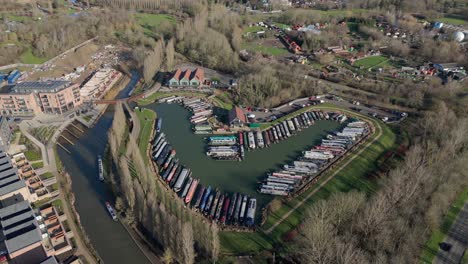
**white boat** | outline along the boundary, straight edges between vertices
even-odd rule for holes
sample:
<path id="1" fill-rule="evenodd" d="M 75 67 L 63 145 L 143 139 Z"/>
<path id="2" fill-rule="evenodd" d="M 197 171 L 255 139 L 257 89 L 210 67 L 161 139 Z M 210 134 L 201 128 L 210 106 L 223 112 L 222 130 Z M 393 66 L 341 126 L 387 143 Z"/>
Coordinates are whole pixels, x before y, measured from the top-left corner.
<path id="1" fill-rule="evenodd" d="M 106 201 L 105 204 L 108 211 L 114 221 L 118 221 L 118 219 L 116 213 L 114 209 L 108 201 Z"/>
<path id="2" fill-rule="evenodd" d="M 98 167 L 99 179 L 100 181 L 104 181 L 104 179 L 103 164 L 102 159 L 100 155 L 98 155 Z"/>

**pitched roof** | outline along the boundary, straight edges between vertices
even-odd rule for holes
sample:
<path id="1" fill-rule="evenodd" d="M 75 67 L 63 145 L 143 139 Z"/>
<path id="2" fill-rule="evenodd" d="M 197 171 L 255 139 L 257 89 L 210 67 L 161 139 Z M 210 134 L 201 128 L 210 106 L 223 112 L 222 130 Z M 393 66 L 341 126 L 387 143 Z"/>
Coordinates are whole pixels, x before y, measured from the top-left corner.
<path id="1" fill-rule="evenodd" d="M 172 78 L 178 80 L 180 80 L 180 76 L 182 72 L 180 69 L 177 69 L 174 74 Z"/>
<path id="2" fill-rule="evenodd" d="M 231 122 L 236 118 L 240 120 L 241 122 L 246 123 L 247 123 L 247 120 L 245 115 L 243 111 L 240 107 L 236 106 L 229 112 L 229 122 Z"/>
<path id="3" fill-rule="evenodd" d="M 196 69 L 194 72 L 193 70 L 192 79 L 195 78 L 199 81 L 202 82 L 203 82 L 204 78 L 204 70 L 201 68 L 196 68 Z"/>

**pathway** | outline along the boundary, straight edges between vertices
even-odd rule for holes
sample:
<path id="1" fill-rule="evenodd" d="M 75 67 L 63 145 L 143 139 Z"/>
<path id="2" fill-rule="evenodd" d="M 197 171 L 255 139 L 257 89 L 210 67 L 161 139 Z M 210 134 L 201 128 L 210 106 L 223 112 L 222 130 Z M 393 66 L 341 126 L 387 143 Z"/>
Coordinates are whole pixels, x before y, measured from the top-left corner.
<path id="1" fill-rule="evenodd" d="M 468 203 L 465 204 L 463 208 L 458 215 L 458 216 L 454 223 L 450 229 L 447 236 L 444 241 L 446 243 L 451 245 L 450 251 L 444 251 L 440 249 L 433 263 L 440 264 L 456 264 L 460 263 L 464 253 L 468 245 Z"/>
<path id="2" fill-rule="evenodd" d="M 41 169 L 41 173 L 45 172 L 46 170 L 51 172 L 57 177 L 59 178 L 56 164 L 54 146 L 58 136 L 65 127 L 74 120 L 70 119 L 62 124 L 55 132 L 50 141 L 46 146 L 27 131 L 26 122 L 21 122 L 19 126 L 22 133 L 37 146 L 41 149 L 42 158 L 44 163 L 44 168 Z M 76 217 L 74 213 L 71 209 L 69 204 L 65 198 L 63 191 L 61 191 L 59 195 L 60 199 L 65 202 L 62 203 L 63 209 L 65 214 L 70 217 L 68 222 L 70 229 L 75 235 L 74 237 L 77 244 L 77 248 L 76 255 L 82 256 L 86 261 L 86 263 L 96 263 L 94 256 L 90 252 L 87 246 L 83 242 L 79 232 L 81 231 L 74 221 L 72 219 Z"/>
<path id="3" fill-rule="evenodd" d="M 285 214 L 274 224 L 270 228 L 265 231 L 266 234 L 270 234 L 273 230 L 285 220 L 295 211 L 300 207 L 311 197 L 316 193 L 330 181 L 349 164 L 353 161 L 363 152 L 374 143 L 382 136 L 382 129 L 379 122 L 377 122 L 377 126 L 378 132 L 377 136 L 371 141 L 369 142 L 356 153 L 346 162 L 341 165 L 338 169 L 325 180 L 319 184 L 318 188 L 317 188 L 311 192 L 299 202 L 291 209 Z"/>

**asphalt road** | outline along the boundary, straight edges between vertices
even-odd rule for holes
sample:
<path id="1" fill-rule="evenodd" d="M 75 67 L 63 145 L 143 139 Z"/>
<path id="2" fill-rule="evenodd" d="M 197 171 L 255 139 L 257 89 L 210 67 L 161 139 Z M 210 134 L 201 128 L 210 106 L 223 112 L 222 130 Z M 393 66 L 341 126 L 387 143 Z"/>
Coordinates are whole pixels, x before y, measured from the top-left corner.
<path id="1" fill-rule="evenodd" d="M 468 245 L 468 203 L 465 203 L 464 207 L 460 212 L 456 220 L 450 229 L 448 234 L 444 242 L 449 244 L 452 246 L 449 251 L 444 251 L 440 249 L 433 263 L 440 264 L 456 264 L 461 263 L 462 258 L 465 251 Z"/>

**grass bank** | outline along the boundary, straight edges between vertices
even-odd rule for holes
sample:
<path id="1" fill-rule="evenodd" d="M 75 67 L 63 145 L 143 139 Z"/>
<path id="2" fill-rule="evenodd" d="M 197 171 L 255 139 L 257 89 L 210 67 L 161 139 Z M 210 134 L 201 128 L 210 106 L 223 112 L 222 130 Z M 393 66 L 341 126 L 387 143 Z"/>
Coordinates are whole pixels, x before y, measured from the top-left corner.
<path id="1" fill-rule="evenodd" d="M 264 225 L 260 229 L 254 233 L 221 232 L 221 242 L 222 247 L 221 252 L 228 255 L 237 254 L 244 254 L 256 252 L 273 248 L 276 243 L 284 243 L 283 238 L 287 233 L 297 227 L 303 218 L 305 212 L 315 201 L 328 198 L 332 194 L 338 192 L 347 192 L 351 190 L 357 190 L 372 194 L 376 187 L 376 182 L 369 176 L 379 165 L 377 161 L 385 152 L 394 147 L 396 139 L 396 137 L 392 130 L 386 125 L 368 117 L 339 108 L 322 105 L 306 108 L 301 111 L 313 108 L 336 110 L 348 113 L 370 121 L 375 125 L 376 129 L 375 133 L 367 141 L 377 140 L 357 155 L 350 155 L 339 163 L 344 165 L 349 159 L 353 158 L 355 159 L 340 170 L 339 167 L 329 171 L 313 186 L 301 195 L 282 205 L 280 209 L 269 215 Z M 312 193 L 315 192 L 308 199 L 275 227 L 272 227 L 295 206 Z M 320 184 L 333 176 L 322 188 L 319 188 Z M 262 231 L 273 228 L 270 233 Z"/>
<path id="2" fill-rule="evenodd" d="M 147 147 L 150 140 L 152 130 L 154 126 L 154 124 L 156 117 L 156 113 L 150 109 L 140 108 L 140 109 L 135 111 L 140 123 L 141 128 L 139 134 L 138 141 L 138 145 L 143 158 L 144 158 L 145 164 L 147 165 L 149 161 L 148 159 L 148 155 L 146 153 Z"/>

